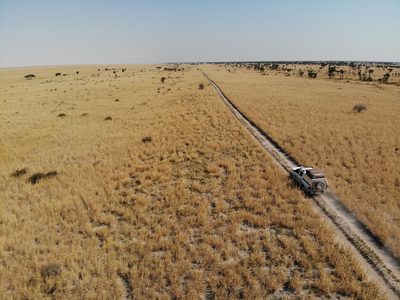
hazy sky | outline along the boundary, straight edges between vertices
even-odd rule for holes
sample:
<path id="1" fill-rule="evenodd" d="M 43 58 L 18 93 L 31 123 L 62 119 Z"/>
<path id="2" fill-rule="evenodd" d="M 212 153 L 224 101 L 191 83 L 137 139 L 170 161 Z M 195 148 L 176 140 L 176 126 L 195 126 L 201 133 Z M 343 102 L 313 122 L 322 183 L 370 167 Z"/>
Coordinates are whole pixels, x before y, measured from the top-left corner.
<path id="1" fill-rule="evenodd" d="M 183 61 L 281 60 L 361 60 L 400 61 L 400 0 L 273 0 L 219 0 L 192 0 L 100 1 L 82 0 L 46 1 L 0 0 L 0 67 L 34 65 L 114 63 L 149 63 Z"/>

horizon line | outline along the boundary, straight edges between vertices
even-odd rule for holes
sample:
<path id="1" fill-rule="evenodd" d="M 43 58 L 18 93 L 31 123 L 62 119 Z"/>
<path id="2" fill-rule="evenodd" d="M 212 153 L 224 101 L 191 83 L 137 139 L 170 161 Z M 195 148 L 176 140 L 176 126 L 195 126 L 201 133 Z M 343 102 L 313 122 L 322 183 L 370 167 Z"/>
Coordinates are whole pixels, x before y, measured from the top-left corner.
<path id="1" fill-rule="evenodd" d="M 333 59 L 332 59 L 326 60 L 228 60 L 194 61 L 180 61 L 158 62 L 137 62 L 115 63 L 82 63 L 60 64 L 29 65 L 15 66 L 0 66 L 0 69 L 24 68 L 47 67 L 61 67 L 84 66 L 89 66 L 130 65 L 155 65 L 159 64 L 163 65 L 168 64 L 216 64 L 239 63 L 292 63 L 296 64 L 307 63 L 327 63 L 331 62 L 340 63 L 344 62 L 349 63 L 351 62 L 358 63 L 389 64 L 393 64 L 400 65 L 400 61 L 360 60 Z"/>

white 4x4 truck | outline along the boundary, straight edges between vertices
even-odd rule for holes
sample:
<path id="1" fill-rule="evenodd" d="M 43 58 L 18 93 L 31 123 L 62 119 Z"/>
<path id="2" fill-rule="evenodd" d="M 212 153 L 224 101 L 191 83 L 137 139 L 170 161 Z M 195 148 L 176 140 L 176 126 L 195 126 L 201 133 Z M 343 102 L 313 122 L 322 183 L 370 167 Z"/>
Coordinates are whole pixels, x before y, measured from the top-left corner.
<path id="1" fill-rule="evenodd" d="M 328 188 L 328 184 L 323 171 L 309 167 L 298 167 L 292 168 L 291 172 L 291 176 L 296 183 L 301 186 L 302 189 L 308 194 L 313 195 L 325 192 Z"/>

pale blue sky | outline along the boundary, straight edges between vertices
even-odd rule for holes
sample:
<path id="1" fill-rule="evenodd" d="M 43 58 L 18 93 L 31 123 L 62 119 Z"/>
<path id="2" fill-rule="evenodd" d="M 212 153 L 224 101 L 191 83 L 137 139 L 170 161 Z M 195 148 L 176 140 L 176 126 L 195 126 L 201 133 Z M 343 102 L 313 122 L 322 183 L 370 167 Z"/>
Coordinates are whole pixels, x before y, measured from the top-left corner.
<path id="1" fill-rule="evenodd" d="M 184 61 L 292 60 L 355 60 L 400 61 L 400 0 L 333 0 L 256 0 L 252 1 L 230 0 L 179 0 L 115 1 L 73 0 L 56 1 L 32 0 L 0 0 L 0 67 L 34 65 L 116 63 L 150 63 Z"/>

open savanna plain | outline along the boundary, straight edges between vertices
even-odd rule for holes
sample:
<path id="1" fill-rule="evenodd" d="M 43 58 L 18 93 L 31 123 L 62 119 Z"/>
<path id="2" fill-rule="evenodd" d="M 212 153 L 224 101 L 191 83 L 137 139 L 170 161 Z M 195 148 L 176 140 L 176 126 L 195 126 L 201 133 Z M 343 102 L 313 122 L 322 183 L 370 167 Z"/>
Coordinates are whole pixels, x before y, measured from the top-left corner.
<path id="1" fill-rule="evenodd" d="M 35 299 L 48 298 L 57 299 L 168 298 L 183 299 L 336 297 L 374 299 L 384 298 L 375 284 L 370 282 L 351 253 L 337 242 L 333 232 L 314 211 L 311 204 L 231 114 L 194 66 L 185 65 L 181 71 L 168 71 L 151 66 L 128 66 L 124 73 L 120 67 L 106 71 L 103 66 L 0 69 L 0 298 Z M 286 90 L 282 79 L 246 77 L 251 75 L 229 75 L 215 71 L 211 73 L 246 113 L 255 118 L 282 142 L 302 160 L 326 167 L 334 186 L 365 220 L 376 206 L 376 226 L 393 222 L 399 208 L 389 209 L 397 189 L 393 165 L 399 158 L 386 147 L 398 141 L 392 134 L 398 124 L 393 118 L 398 107 L 391 94 L 398 90 L 361 86 L 356 98 L 345 106 L 343 97 L 335 96 L 338 91 L 346 93 L 346 84 L 324 83 L 332 88 L 328 94 L 336 97 L 324 106 L 312 105 L 311 116 L 301 114 L 307 105 L 284 97 L 268 105 L 263 102 L 273 85 Z M 355 115 L 349 112 L 354 101 L 358 102 L 361 98 L 369 107 L 365 114 Z M 298 122 L 311 129 L 320 122 L 331 125 L 322 131 L 304 131 Z M 362 97 L 364 87 L 373 95 L 389 95 L 378 99 L 389 102 L 384 106 L 375 98 Z M 373 146 L 380 140 L 382 148 L 371 149 L 363 143 L 366 131 Z M 352 125 L 334 124 L 331 118 L 346 118 Z M 293 84 L 314 86 L 320 83 L 293 80 Z M 308 156 L 318 136 L 318 151 Z M 371 151 L 366 158 L 357 156 L 364 149 Z M 23 79 L 29 72 L 37 76 L 31 80 Z M 382 113 L 386 118 L 386 128 L 382 131 Z M 395 225 L 387 228 L 398 235 Z M 238 84 L 236 77 L 250 85 Z M 68 75 L 55 76 L 58 71 Z M 372 166 L 378 166 L 371 176 Z M 366 167 L 366 173 L 356 169 Z M 297 112 L 295 119 L 289 111 Z M 395 249 L 395 235 L 391 240 Z"/>
<path id="2" fill-rule="evenodd" d="M 303 78 L 286 72 L 268 70 L 262 74 L 248 69 L 213 65 L 201 67 L 222 89 L 241 111 L 268 134 L 302 164 L 319 167 L 325 170 L 332 190 L 338 194 L 349 209 L 399 258 L 400 254 L 400 174 L 399 170 L 400 160 L 400 87 L 397 83 L 398 77 L 390 78 L 392 84 L 380 84 L 376 82 L 362 82 L 351 76 L 346 80 L 328 79 L 323 69 L 316 79 Z M 351 108 L 358 104 L 364 104 L 367 109 L 359 114 Z M 295 68 L 306 70 L 312 66 L 299 66 Z M 375 74 L 383 73 L 381 69 L 376 69 Z M 395 69 L 392 74 L 400 72 Z"/>

